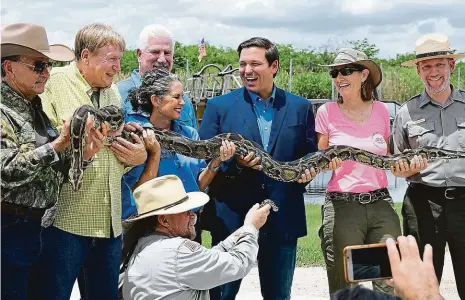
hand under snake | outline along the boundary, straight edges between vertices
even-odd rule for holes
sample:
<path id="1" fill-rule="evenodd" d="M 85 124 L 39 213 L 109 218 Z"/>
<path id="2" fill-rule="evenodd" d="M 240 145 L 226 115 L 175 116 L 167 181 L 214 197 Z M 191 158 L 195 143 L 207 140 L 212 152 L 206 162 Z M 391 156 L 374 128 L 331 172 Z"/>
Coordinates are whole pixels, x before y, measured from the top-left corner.
<path id="1" fill-rule="evenodd" d="M 220 134 L 207 140 L 192 140 L 176 133 L 171 131 L 151 128 L 162 148 L 190 157 L 201 159 L 212 159 L 217 157 L 223 140 L 228 140 L 236 144 L 236 155 L 246 155 L 251 152 L 261 158 L 260 164 L 263 168 L 262 172 L 267 176 L 278 181 L 287 182 L 298 181 L 306 169 L 314 168 L 317 173 L 329 168 L 329 164 L 333 158 L 338 157 L 343 161 L 350 160 L 379 169 L 388 170 L 399 161 L 405 161 L 409 164 L 415 155 L 421 156 L 429 161 L 440 159 L 465 159 L 465 152 L 447 150 L 431 147 L 425 147 L 407 150 L 400 154 L 389 156 L 377 155 L 364 150 L 349 146 L 339 145 L 331 146 L 324 150 L 314 152 L 294 161 L 285 162 L 277 161 L 258 144 L 245 138 L 241 135 L 232 133 Z M 94 116 L 94 128 L 99 128 L 101 123 L 106 122 L 110 130 L 118 130 L 123 124 L 124 120 L 122 110 L 114 106 L 108 106 L 97 110 L 90 106 L 82 106 L 76 110 L 70 123 L 71 139 L 71 146 L 73 151 L 71 167 L 69 171 L 69 178 L 74 190 L 78 190 L 82 184 L 83 162 L 83 146 L 86 120 L 90 113 Z M 123 131 L 121 137 L 131 141 L 130 132 Z M 107 143 L 111 143 L 117 137 L 107 137 Z M 135 133 L 141 136 L 143 133 Z"/>

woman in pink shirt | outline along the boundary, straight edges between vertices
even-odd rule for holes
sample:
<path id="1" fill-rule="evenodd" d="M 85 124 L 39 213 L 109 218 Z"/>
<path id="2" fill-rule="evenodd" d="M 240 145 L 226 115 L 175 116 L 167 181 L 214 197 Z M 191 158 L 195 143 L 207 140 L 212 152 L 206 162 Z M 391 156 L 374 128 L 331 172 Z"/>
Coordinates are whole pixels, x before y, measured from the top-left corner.
<path id="1" fill-rule="evenodd" d="M 345 281 L 343 262 L 343 250 L 346 246 L 384 242 L 388 237 L 397 238 L 401 233 L 399 218 L 394 209 L 394 203 L 387 189 L 387 177 L 385 171 L 351 161 L 345 161 L 337 165 L 328 184 L 322 211 L 322 225 L 319 232 L 328 275 L 330 294 L 350 285 Z M 325 66 L 330 68 L 330 74 L 339 93 L 339 101 L 326 103 L 318 111 L 316 119 L 316 129 L 319 150 L 334 145 L 348 145 L 382 155 L 387 155 L 390 130 L 389 112 L 383 102 L 375 101 L 377 97 L 376 88 L 383 78 L 380 67 L 362 52 L 342 47 L 338 52 L 334 64 Z M 382 281 L 373 282 L 374 289 L 391 293 L 393 289 Z M 401 163 L 392 174 L 399 176 L 411 169 L 406 163 Z"/>

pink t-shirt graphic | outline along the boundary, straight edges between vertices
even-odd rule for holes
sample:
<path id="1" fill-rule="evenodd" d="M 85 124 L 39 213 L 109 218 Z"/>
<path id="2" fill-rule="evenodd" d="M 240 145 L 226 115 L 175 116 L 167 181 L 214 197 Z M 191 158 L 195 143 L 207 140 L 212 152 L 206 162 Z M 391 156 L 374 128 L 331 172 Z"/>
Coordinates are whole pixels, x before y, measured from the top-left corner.
<path id="1" fill-rule="evenodd" d="M 382 102 L 374 101 L 370 117 L 364 125 L 357 124 L 349 120 L 343 113 L 336 102 L 329 102 L 319 108 L 317 115 L 315 128 L 316 132 L 329 136 L 329 146 L 336 145 L 346 145 L 369 151 L 379 155 L 387 155 L 387 145 L 384 138 L 390 136 L 390 129 L 389 114 L 387 108 Z M 387 187 L 387 177 L 385 171 L 381 170 L 352 161 L 344 161 L 341 167 L 333 172 L 327 188 L 327 192 L 344 192 L 361 193 Z"/>

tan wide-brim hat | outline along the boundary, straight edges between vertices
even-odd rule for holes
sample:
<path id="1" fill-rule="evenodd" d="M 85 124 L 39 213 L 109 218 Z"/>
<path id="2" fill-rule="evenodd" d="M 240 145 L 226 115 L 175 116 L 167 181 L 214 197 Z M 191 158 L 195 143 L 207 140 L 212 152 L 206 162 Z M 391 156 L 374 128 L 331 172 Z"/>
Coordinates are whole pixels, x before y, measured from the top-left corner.
<path id="1" fill-rule="evenodd" d="M 448 58 L 457 59 L 464 58 L 465 54 L 454 54 L 456 50 L 450 48 L 450 44 L 449 39 L 446 35 L 440 34 L 428 34 L 423 36 L 416 41 L 416 48 L 415 50 L 416 58 L 402 63 L 401 66 L 415 66 L 418 62 L 431 59 L 442 58 Z"/>
<path id="2" fill-rule="evenodd" d="M 331 68 L 344 65 L 355 64 L 364 66 L 365 68 L 369 70 L 369 75 L 373 82 L 376 88 L 382 81 L 382 72 L 380 67 L 372 60 L 368 59 L 367 55 L 360 51 L 354 49 L 348 48 L 340 48 L 337 53 L 336 57 L 333 64 L 327 65 L 319 65 L 319 66 Z"/>
<path id="3" fill-rule="evenodd" d="M 1 34 L 1 56 L 2 58 L 10 56 L 22 55 L 33 56 L 44 56 L 55 61 L 66 62 L 74 60 L 75 58 L 74 52 L 68 47 L 64 45 L 58 44 L 49 45 L 47 35 L 44 27 L 43 26 L 32 24 L 18 23 L 16 24 L 2 25 Z"/>
<path id="4" fill-rule="evenodd" d="M 137 210 L 137 214 L 126 219 L 127 222 L 132 222 L 155 215 L 159 215 L 176 214 L 189 211 L 195 208 L 205 205 L 209 200 L 209 196 L 202 192 L 192 192 L 186 193 L 181 180 L 175 175 L 168 175 L 164 176 L 158 177 L 144 183 L 135 189 L 133 194 L 134 196 Z"/>

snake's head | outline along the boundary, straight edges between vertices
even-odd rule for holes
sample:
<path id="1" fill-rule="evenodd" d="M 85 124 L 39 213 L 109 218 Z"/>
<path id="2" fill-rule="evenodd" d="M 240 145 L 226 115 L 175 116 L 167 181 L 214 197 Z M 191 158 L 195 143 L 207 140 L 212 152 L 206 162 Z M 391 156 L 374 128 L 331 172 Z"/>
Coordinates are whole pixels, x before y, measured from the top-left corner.
<path id="1" fill-rule="evenodd" d="M 120 133 L 123 129 L 124 122 L 114 122 L 116 123 L 110 122 L 105 122 L 106 125 L 108 129 L 108 131 L 120 131 Z"/>
<path id="2" fill-rule="evenodd" d="M 83 174 L 83 170 L 74 169 L 70 169 L 68 174 L 70 183 L 72 187 L 73 191 L 77 192 L 81 187 L 82 185 Z"/>

